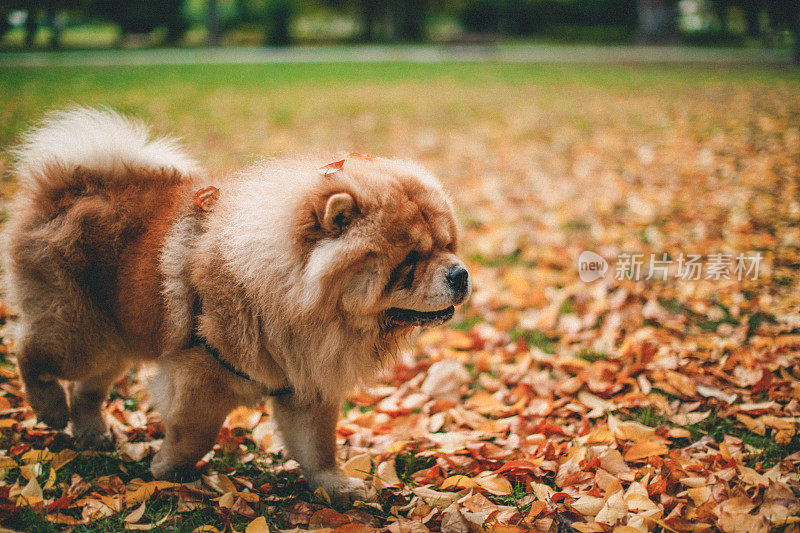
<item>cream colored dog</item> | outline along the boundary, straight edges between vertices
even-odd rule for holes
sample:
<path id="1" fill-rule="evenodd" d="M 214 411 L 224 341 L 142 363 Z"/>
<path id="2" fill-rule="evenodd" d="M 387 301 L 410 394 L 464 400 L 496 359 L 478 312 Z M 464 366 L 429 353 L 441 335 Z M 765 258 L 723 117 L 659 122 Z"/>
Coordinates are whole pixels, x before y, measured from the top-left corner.
<path id="1" fill-rule="evenodd" d="M 12 300 L 20 311 L 17 354 L 28 400 L 40 419 L 58 430 L 71 421 L 73 434 L 80 446 L 104 446 L 109 441 L 100 411 L 111 383 L 136 361 L 157 361 L 161 370 L 151 387 L 166 430 L 164 443 L 152 462 L 152 474 L 160 479 L 195 463 L 212 447 L 222 423 L 232 408 L 272 397 L 272 413 L 289 451 L 300 463 L 308 483 L 342 499 L 362 497 L 363 482 L 347 477 L 335 464 L 335 426 L 343 392 L 373 375 L 394 353 L 398 342 L 416 326 L 443 323 L 470 293 L 470 277 L 456 254 L 457 232 L 452 206 L 437 180 L 417 164 L 358 155 L 264 162 L 209 188 L 197 166 L 172 139 L 152 137 L 147 127 L 111 112 L 80 108 L 55 114 L 26 136 L 18 151 L 15 173 L 21 187 L 7 227 L 7 274 Z M 67 395 L 59 380 L 68 381 Z"/>

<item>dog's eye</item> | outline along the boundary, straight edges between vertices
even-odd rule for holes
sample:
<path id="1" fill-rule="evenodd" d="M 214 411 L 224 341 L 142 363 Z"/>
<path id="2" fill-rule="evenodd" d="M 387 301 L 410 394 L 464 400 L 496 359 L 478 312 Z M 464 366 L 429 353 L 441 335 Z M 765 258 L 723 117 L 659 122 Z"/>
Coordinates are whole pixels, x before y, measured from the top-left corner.
<path id="1" fill-rule="evenodd" d="M 404 259 L 401 263 L 399 263 L 391 273 L 387 284 L 385 290 L 388 293 L 402 278 L 401 288 L 406 289 L 410 287 L 413 283 L 416 267 L 419 257 L 419 252 L 412 250 Z"/>

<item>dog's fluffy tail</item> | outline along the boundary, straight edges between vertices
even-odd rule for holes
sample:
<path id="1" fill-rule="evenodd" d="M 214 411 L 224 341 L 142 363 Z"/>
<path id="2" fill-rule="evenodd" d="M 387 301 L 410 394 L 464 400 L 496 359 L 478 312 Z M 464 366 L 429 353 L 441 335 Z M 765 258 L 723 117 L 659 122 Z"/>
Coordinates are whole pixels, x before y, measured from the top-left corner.
<path id="1" fill-rule="evenodd" d="M 13 150 L 16 161 L 14 169 L 20 185 L 28 189 L 36 189 L 48 180 L 48 170 L 56 166 L 67 173 L 79 167 L 107 176 L 111 179 L 128 168 L 173 169 L 183 174 L 193 174 L 199 171 L 197 163 L 185 153 L 176 139 L 155 136 L 147 125 L 110 110 L 80 107 L 50 113 L 40 125 L 23 136 L 22 144 Z"/>

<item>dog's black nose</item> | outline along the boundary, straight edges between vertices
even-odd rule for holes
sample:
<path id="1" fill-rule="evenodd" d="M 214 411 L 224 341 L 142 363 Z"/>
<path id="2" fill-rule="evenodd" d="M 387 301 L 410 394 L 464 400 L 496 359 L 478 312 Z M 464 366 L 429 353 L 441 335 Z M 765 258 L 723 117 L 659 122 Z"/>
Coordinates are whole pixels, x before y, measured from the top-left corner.
<path id="1" fill-rule="evenodd" d="M 465 293 L 467 288 L 469 277 L 468 271 L 462 266 L 455 266 L 448 271 L 446 277 L 448 284 L 457 294 L 461 294 Z"/>

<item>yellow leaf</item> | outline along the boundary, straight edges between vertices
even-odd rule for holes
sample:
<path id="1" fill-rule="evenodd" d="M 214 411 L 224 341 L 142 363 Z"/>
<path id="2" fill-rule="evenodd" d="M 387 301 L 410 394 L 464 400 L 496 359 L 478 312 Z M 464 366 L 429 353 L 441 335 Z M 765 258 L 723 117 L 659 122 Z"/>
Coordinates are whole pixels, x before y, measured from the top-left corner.
<path id="1" fill-rule="evenodd" d="M 141 519 L 145 512 L 146 502 L 142 502 L 140 506 L 124 518 L 124 523 L 136 523 Z"/>
<path id="2" fill-rule="evenodd" d="M 171 518 L 171 513 L 166 514 L 166 515 L 156 522 L 148 524 L 127 524 L 126 529 L 145 531 L 157 528 Z"/>
<path id="3" fill-rule="evenodd" d="M 55 469 L 51 467 L 49 472 L 48 479 L 43 488 L 45 490 L 46 490 L 54 486 L 56 479 L 56 471 Z"/>
<path id="4" fill-rule="evenodd" d="M 41 463 L 39 462 L 51 460 L 53 456 L 52 452 L 45 450 L 29 450 L 28 452 L 24 453 L 21 457 L 22 462 L 26 464 Z"/>
<path id="5" fill-rule="evenodd" d="M 342 465 L 342 469 L 348 476 L 361 479 L 367 479 L 371 470 L 371 457 L 369 453 L 363 453 L 352 457 Z"/>
<path id="6" fill-rule="evenodd" d="M 400 483 L 400 481 L 396 474 L 395 461 L 394 459 L 379 464 L 375 472 L 373 484 L 376 489 L 380 490 L 380 489 L 396 485 Z"/>
<path id="7" fill-rule="evenodd" d="M 236 487 L 226 475 L 216 473 L 208 476 L 204 475 L 202 476 L 204 483 L 209 487 L 221 494 L 224 494 L 230 492 L 236 492 Z"/>
<path id="8" fill-rule="evenodd" d="M 396 441 L 389 445 L 383 453 L 390 454 L 397 453 L 403 450 L 411 441 L 400 440 L 402 441 Z"/>
<path id="9" fill-rule="evenodd" d="M 259 516 L 247 525 L 245 529 L 245 533 L 269 533 L 269 528 L 267 524 L 266 520 L 264 516 Z"/>
<path id="10" fill-rule="evenodd" d="M 133 491 L 129 492 L 125 495 L 125 499 L 126 505 L 134 505 L 150 499 L 157 491 L 180 486 L 180 484 L 166 481 L 157 480 L 143 484 Z"/>
<path id="11" fill-rule="evenodd" d="M 225 425 L 233 429 L 234 428 L 243 428 L 249 430 L 251 430 L 257 426 L 264 414 L 260 411 L 244 406 L 240 406 L 229 414 Z"/>
<path id="12" fill-rule="evenodd" d="M 638 461 L 649 457 L 667 454 L 669 450 L 661 441 L 640 441 L 637 442 L 627 450 L 624 456 L 625 461 Z"/>
<path id="13" fill-rule="evenodd" d="M 264 420 L 255 426 L 252 431 L 252 438 L 261 450 L 267 450 L 273 442 L 273 428 L 269 420 Z"/>
<path id="14" fill-rule="evenodd" d="M 620 421 L 617 417 L 610 415 L 608 419 L 608 428 L 614 433 L 616 437 L 621 439 L 637 441 L 649 439 L 655 434 L 655 428 L 649 427 L 634 421 Z"/>
<path id="15" fill-rule="evenodd" d="M 140 461 L 149 455 L 149 443 L 143 442 L 134 443 L 126 442 L 120 445 L 120 451 L 123 459 L 133 461 L 135 462 Z"/>
<path id="16" fill-rule="evenodd" d="M 314 492 L 314 496 L 320 500 L 325 502 L 329 505 L 333 505 L 330 497 L 323 487 L 319 485 Z"/>
<path id="17" fill-rule="evenodd" d="M 43 492 L 35 477 L 31 477 L 29 481 L 20 493 L 20 498 L 25 498 L 29 502 L 31 501 L 30 498 L 41 500 L 43 499 Z"/>
<path id="18" fill-rule="evenodd" d="M 31 465 L 24 465 L 20 467 L 20 473 L 25 479 L 29 479 L 38 477 L 42 472 L 42 465 L 39 463 Z"/>
<path id="19" fill-rule="evenodd" d="M 496 399 L 491 393 L 484 389 L 481 389 L 466 401 L 465 406 L 467 409 L 475 411 L 482 414 L 492 414 L 506 409 L 506 404 Z"/>
<path id="20" fill-rule="evenodd" d="M 17 421 L 13 419 L 9 419 L 5 418 L 4 419 L 0 419 L 0 428 L 7 428 L 11 427 L 17 423 Z"/>
<path id="21" fill-rule="evenodd" d="M 236 492 L 235 494 L 237 498 L 240 498 L 246 502 L 251 503 L 255 503 L 260 501 L 259 495 L 251 492 Z"/>
<path id="22" fill-rule="evenodd" d="M 603 507 L 605 503 L 603 498 L 584 495 L 570 505 L 584 516 L 594 516 L 598 514 Z"/>
<path id="23" fill-rule="evenodd" d="M 79 455 L 76 451 L 69 449 L 64 449 L 59 452 L 53 457 L 52 461 L 51 466 L 53 470 L 57 470 L 73 460 Z"/>
<path id="24" fill-rule="evenodd" d="M 510 482 L 504 477 L 491 473 L 484 473 L 475 478 L 474 481 L 481 487 L 491 493 L 497 495 L 509 495 L 513 490 Z"/>
<path id="25" fill-rule="evenodd" d="M 661 508 L 646 496 L 634 493 L 635 494 L 629 494 L 624 497 L 626 503 L 629 510 L 633 512 L 661 512 Z"/>
<path id="26" fill-rule="evenodd" d="M 194 533 L 220 533 L 218 529 L 214 526 L 210 525 L 203 525 L 196 528 L 191 532 Z"/>
<path id="27" fill-rule="evenodd" d="M 478 483 L 472 479 L 466 476 L 462 475 L 456 475 L 448 478 L 444 480 L 440 488 L 444 490 L 445 489 L 455 489 L 462 490 L 460 489 L 479 487 Z"/>
<path id="28" fill-rule="evenodd" d="M 702 505 L 711 499 L 711 487 L 707 485 L 704 486 L 687 489 L 686 494 L 692 499 L 696 506 Z"/>
<path id="29" fill-rule="evenodd" d="M 612 526 L 627 515 L 627 506 L 623 498 L 622 492 L 620 491 L 611 495 L 596 516 L 595 521 L 600 523 L 604 523 Z"/>
<path id="30" fill-rule="evenodd" d="M 224 494 L 218 499 L 219 507 L 221 508 L 230 509 L 233 505 L 235 501 L 235 492 L 229 492 Z"/>
<path id="31" fill-rule="evenodd" d="M 16 461 L 12 458 L 8 457 L 0 457 L 0 468 L 15 468 L 18 466 Z"/>

